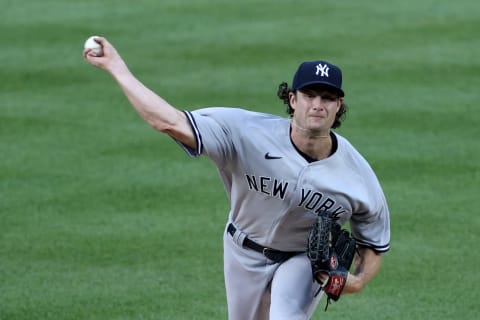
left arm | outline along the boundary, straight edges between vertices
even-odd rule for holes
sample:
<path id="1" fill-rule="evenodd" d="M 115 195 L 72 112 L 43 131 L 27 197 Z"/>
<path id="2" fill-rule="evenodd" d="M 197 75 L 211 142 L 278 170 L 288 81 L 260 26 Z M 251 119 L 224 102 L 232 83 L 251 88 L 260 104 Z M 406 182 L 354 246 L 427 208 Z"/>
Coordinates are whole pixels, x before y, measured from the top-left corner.
<path id="1" fill-rule="evenodd" d="M 347 279 L 345 287 L 342 294 L 348 294 L 357 293 L 361 291 L 366 285 L 377 273 L 381 265 L 382 255 L 367 247 L 359 247 L 359 254 L 355 256 L 354 263 L 354 269 L 353 273 L 349 273 Z"/>

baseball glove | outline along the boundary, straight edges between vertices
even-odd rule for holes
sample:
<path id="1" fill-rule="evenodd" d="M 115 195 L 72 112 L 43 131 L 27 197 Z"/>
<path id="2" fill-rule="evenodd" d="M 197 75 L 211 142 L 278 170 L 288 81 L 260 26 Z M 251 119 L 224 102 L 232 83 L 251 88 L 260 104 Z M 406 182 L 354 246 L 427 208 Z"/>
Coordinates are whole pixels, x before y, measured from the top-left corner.
<path id="1" fill-rule="evenodd" d="M 337 221 L 338 218 L 328 211 L 321 211 L 318 215 L 309 234 L 307 252 L 308 257 L 311 262 L 313 277 L 321 286 L 328 298 L 327 303 L 327 308 L 331 299 L 335 301 L 339 299 L 342 292 L 345 286 L 348 273 L 356 251 L 356 243 L 347 230 L 341 228 Z M 322 273 L 328 275 L 328 279 L 324 284 L 320 279 L 319 275 Z"/>

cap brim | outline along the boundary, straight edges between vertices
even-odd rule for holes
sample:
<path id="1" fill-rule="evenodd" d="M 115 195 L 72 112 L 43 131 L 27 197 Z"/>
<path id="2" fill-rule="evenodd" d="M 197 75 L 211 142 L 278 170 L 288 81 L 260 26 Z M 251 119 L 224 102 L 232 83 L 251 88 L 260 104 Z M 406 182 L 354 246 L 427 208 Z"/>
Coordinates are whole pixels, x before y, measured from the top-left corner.
<path id="1" fill-rule="evenodd" d="M 308 86 L 317 84 L 319 85 L 323 85 L 330 88 L 334 89 L 334 91 L 338 92 L 341 97 L 344 97 L 345 95 L 343 90 L 335 86 L 328 82 L 322 81 L 313 81 L 309 82 L 303 83 L 301 87 L 295 88 L 295 90 L 298 90 L 304 88 Z"/>

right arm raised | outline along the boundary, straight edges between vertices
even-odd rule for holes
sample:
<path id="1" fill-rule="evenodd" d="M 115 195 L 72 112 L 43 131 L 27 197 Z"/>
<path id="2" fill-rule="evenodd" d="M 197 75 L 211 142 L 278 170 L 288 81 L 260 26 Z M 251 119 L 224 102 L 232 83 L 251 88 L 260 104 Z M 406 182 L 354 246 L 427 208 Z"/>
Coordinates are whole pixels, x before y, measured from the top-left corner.
<path id="1" fill-rule="evenodd" d="M 98 57 L 89 49 L 84 50 L 83 56 L 86 61 L 95 66 L 108 72 L 116 81 L 132 105 L 141 117 L 150 125 L 157 130 L 167 134 L 191 148 L 196 150 L 196 140 L 190 124 L 183 112 L 175 108 L 151 90 L 144 85 L 132 74 L 123 60 L 114 47 L 103 37 L 96 37 L 95 40 L 103 46 L 103 56 Z"/>

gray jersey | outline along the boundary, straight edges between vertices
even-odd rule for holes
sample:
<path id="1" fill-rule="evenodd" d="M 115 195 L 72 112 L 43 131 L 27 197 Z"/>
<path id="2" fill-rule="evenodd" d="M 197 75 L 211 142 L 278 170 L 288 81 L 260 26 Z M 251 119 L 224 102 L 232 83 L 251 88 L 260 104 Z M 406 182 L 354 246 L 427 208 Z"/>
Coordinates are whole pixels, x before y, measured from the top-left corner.
<path id="1" fill-rule="evenodd" d="M 305 251 L 308 233 L 314 220 L 314 215 L 325 208 L 338 214 L 342 224 L 349 221 L 351 230 L 358 243 L 372 248 L 378 252 L 388 251 L 390 238 L 389 213 L 384 194 L 376 176 L 368 163 L 346 139 L 335 133 L 338 144 L 337 150 L 328 158 L 310 163 L 296 150 L 290 138 L 290 120 L 282 117 L 232 108 L 206 108 L 186 113 L 197 140 L 197 150 L 185 149 L 191 156 L 205 155 L 215 163 L 222 179 L 231 204 L 230 219 L 254 241 L 268 247 L 285 251 Z"/>

